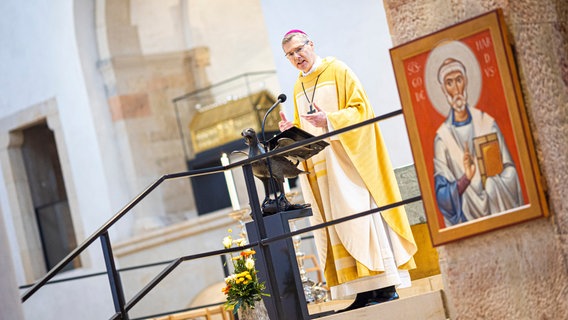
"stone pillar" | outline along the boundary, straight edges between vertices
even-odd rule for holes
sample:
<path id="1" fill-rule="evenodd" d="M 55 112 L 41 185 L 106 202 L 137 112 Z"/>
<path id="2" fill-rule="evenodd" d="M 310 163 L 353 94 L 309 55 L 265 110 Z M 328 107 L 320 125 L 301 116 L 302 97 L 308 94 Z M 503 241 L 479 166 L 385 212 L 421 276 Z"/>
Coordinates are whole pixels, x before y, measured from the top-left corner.
<path id="1" fill-rule="evenodd" d="M 394 45 L 396 46 L 497 8 L 503 9 L 516 61 L 533 139 L 536 145 L 538 160 L 547 190 L 550 217 L 538 219 L 437 247 L 451 319 L 568 319 L 568 300 L 558 297 L 565 297 L 568 292 L 568 189 L 568 98 L 568 5 L 567 1 L 544 0 L 537 2 L 526 0 L 509 1 L 501 0 L 439 0 L 417 1 L 383 0 Z"/>
<path id="2" fill-rule="evenodd" d="M 189 51 L 189 55 L 191 59 L 189 59 L 190 65 L 189 70 L 193 77 L 192 77 L 196 88 L 204 88 L 210 86 L 211 84 L 209 81 L 206 71 L 206 67 L 210 65 L 210 56 L 208 47 L 195 47 Z"/>
<path id="3" fill-rule="evenodd" d="M 139 33 L 136 25 L 132 22 L 130 1 L 109 0 L 98 6 L 97 15 L 98 28 L 97 35 L 100 60 L 99 69 L 103 77 L 119 151 L 129 194 L 134 195 L 138 194 L 164 174 L 186 171 L 187 166 L 179 127 L 186 128 L 189 123 L 188 119 L 177 119 L 173 99 L 196 89 L 196 86 L 209 86 L 205 69 L 209 64 L 209 53 L 207 48 L 202 47 L 165 53 L 148 54 L 143 52 Z M 194 201 L 187 195 L 191 193 L 191 187 L 188 179 L 176 179 L 165 182 L 150 196 L 138 205 L 133 223 L 133 233 L 137 234 L 183 220 L 196 213 Z"/>

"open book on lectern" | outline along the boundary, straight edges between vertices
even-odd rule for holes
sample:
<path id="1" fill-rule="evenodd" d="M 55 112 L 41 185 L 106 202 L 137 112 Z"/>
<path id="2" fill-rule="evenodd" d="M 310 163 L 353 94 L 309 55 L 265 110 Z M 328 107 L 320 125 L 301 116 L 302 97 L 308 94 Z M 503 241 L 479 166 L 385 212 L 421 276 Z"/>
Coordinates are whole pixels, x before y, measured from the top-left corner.
<path id="1" fill-rule="evenodd" d="M 314 137 L 313 135 L 297 127 L 291 127 L 291 128 L 280 133 L 268 140 L 266 144 L 270 152 L 277 149 L 288 146 L 294 143 L 302 141 L 306 139 Z M 305 161 L 318 153 L 330 144 L 322 140 L 321 140 L 316 142 L 294 149 L 280 155 L 292 161 Z"/>

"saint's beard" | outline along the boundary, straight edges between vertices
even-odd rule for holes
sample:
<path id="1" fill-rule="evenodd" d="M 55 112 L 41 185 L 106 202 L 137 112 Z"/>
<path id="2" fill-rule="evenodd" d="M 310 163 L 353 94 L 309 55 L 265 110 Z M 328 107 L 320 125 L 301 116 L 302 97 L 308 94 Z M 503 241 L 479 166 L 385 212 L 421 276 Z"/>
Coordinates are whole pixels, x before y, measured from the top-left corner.
<path id="1" fill-rule="evenodd" d="M 462 94 L 456 94 L 453 98 L 450 94 L 446 93 L 445 92 L 446 98 L 452 109 L 456 112 L 462 112 L 464 111 L 467 104 L 467 92 L 464 88 L 464 90 Z"/>

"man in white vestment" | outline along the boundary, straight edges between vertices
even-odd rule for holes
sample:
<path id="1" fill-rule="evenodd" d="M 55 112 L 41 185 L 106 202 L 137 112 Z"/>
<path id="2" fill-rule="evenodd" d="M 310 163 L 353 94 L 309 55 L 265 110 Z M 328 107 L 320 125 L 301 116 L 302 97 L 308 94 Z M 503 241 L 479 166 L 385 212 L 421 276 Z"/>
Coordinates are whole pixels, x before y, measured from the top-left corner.
<path id="1" fill-rule="evenodd" d="M 518 207 L 524 204 L 523 197 L 516 169 L 501 132 L 495 120 L 486 113 L 472 107 L 468 103 L 467 89 L 468 81 L 465 65 L 460 61 L 449 57 L 441 65 L 438 71 L 438 80 L 451 108 L 445 121 L 437 130 L 434 145 L 434 174 L 435 190 L 438 206 L 444 217 L 447 227 Z M 500 160 L 491 161 L 483 171 L 479 168 L 474 140 L 479 137 L 489 137 L 493 135 L 498 140 L 498 148 L 495 154 L 500 155 Z M 491 172 L 490 164 L 499 171 L 490 176 L 483 177 L 482 172 Z"/>
<path id="2" fill-rule="evenodd" d="M 402 206 L 318 230 L 315 234 L 316 242 L 326 281 L 331 290 L 332 299 L 343 299 L 356 298 L 349 310 L 399 298 L 395 287 L 410 285 L 409 269 L 415 267 L 413 256 L 417 249 L 404 208 Z M 312 225 L 333 220 L 396 202 L 401 200 L 400 194 L 391 164 L 377 122 L 331 138 L 328 147 L 302 164 L 309 175 L 299 176 L 304 200 L 312 205 L 313 214 Z M 342 62 L 332 57 L 321 58 L 314 51 L 315 45 L 303 31 L 292 30 L 283 37 L 282 46 L 286 57 L 300 72 L 294 88 L 294 121 L 289 121 L 282 111 L 279 127 L 282 132 L 295 125 L 316 136 L 375 117 L 364 89 L 354 73 Z"/>

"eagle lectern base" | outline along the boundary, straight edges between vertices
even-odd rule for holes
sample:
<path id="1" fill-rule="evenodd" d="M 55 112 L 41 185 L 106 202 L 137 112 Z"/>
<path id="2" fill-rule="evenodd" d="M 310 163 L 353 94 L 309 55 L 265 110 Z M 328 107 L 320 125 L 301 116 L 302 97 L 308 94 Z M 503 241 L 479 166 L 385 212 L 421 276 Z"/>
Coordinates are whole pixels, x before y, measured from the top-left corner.
<path id="1" fill-rule="evenodd" d="M 256 267 L 259 272 L 258 276 L 260 281 L 265 281 L 270 297 L 263 298 L 270 320 L 297 319 L 309 319 L 308 310 L 293 243 L 291 237 L 286 239 L 270 242 L 264 250 L 256 250 Z M 267 239 L 291 232 L 288 221 L 312 216 L 311 207 L 297 210 L 279 212 L 268 216 L 263 217 Z M 247 232 L 250 243 L 260 241 L 254 220 L 246 224 Z"/>

